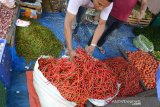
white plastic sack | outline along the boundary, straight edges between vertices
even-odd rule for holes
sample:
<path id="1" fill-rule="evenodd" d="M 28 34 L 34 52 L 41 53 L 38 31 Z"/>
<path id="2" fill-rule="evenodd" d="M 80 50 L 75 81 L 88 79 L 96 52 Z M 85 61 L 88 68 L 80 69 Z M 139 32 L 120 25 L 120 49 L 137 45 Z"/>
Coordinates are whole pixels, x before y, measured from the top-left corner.
<path id="1" fill-rule="evenodd" d="M 76 106 L 76 103 L 75 102 L 71 102 L 62 97 L 60 93 L 57 88 L 50 83 L 43 75 L 42 72 L 37 68 L 39 67 L 38 60 L 37 60 L 35 64 L 34 70 L 33 73 L 33 83 L 38 96 L 40 101 L 41 107 L 53 107 L 54 104 L 54 107 L 72 107 Z M 91 103 L 97 106 L 103 106 L 107 104 L 117 96 L 119 92 L 120 86 L 122 84 L 117 83 L 117 91 L 114 96 L 109 97 L 111 98 L 99 100 L 100 99 L 88 99 Z M 38 59 L 43 58 L 49 58 L 45 56 L 43 56 Z"/>
<path id="2" fill-rule="evenodd" d="M 117 83 L 117 91 L 114 96 L 111 97 L 106 99 L 101 100 L 95 99 L 88 99 L 91 103 L 97 106 L 104 106 L 114 99 L 118 94 L 120 89 L 121 84 Z"/>
<path id="3" fill-rule="evenodd" d="M 33 84 L 39 98 L 39 99 L 41 106 L 42 107 L 75 107 L 76 105 L 76 103 L 72 102 L 69 101 L 62 97 L 60 93 L 56 87 L 54 86 L 46 79 L 38 68 L 39 67 L 38 60 L 37 61 L 34 68 L 33 75 Z"/>

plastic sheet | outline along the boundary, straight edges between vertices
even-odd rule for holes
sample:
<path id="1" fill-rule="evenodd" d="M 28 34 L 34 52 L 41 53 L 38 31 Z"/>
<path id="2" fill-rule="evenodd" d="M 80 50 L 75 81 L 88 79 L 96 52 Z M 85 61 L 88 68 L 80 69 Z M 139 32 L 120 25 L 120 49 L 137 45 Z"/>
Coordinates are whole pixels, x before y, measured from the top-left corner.
<path id="1" fill-rule="evenodd" d="M 27 71 L 26 74 L 27 79 L 28 89 L 29 95 L 30 107 L 41 107 L 38 96 L 33 85 L 33 71 Z"/>
<path id="2" fill-rule="evenodd" d="M 4 87 L 8 88 L 10 86 L 11 74 L 13 70 L 12 69 L 11 55 L 10 54 L 8 50 L 8 46 L 6 44 L 6 40 L 2 39 L 1 38 L 0 42 L 4 44 L 0 46 L 2 46 L 0 54 L 0 81 L 2 81 L 2 82 L 4 86 Z"/>
<path id="3" fill-rule="evenodd" d="M 12 61 L 13 71 L 20 72 L 25 72 L 26 70 L 33 69 L 33 67 L 35 63 L 35 61 L 30 61 L 27 65 L 25 58 L 19 56 L 16 51 L 16 47 L 14 45 L 13 47 L 9 47 L 9 52 L 10 52 L 12 57 Z"/>
<path id="4" fill-rule="evenodd" d="M 3 5 L 0 5 L 0 16 L 1 14 L 0 19 L 0 38 L 6 38 L 7 37 L 7 33 L 8 29 L 12 22 L 12 18 L 14 13 L 14 10 L 12 9 L 10 9 Z"/>
<path id="5" fill-rule="evenodd" d="M 11 55 L 12 53 L 12 61 L 13 67 L 13 71 L 20 72 L 25 72 L 26 70 L 25 65 L 26 67 L 26 63 L 25 59 L 19 56 L 18 55 L 16 51 L 15 45 L 14 47 L 10 47 L 10 50 L 9 48 Z"/>
<path id="6" fill-rule="evenodd" d="M 121 48 L 122 50 L 122 48 L 127 51 L 129 50 L 131 51 L 135 51 L 138 49 L 133 46 L 132 39 L 136 36 L 130 31 L 132 31 L 132 27 L 124 25 L 118 31 L 114 31 L 108 38 L 106 42 L 103 47 L 105 48 L 106 52 L 106 54 L 105 55 L 101 54 L 100 53 L 98 49 L 95 49 L 93 56 L 97 58 L 102 59 L 114 57 L 121 56 L 121 54 L 119 50 Z M 43 13 L 43 14 L 40 20 L 39 21 L 41 24 L 47 27 L 53 31 L 54 33 L 61 42 L 65 44 L 65 40 L 63 32 L 64 32 L 63 29 L 64 17 L 65 17 L 64 13 Z M 77 33 L 77 35 L 73 35 L 73 48 L 75 48 L 79 46 L 84 48 L 86 45 L 89 39 L 93 34 L 94 30 L 97 27 L 93 24 L 89 23 L 81 23 Z"/>
<path id="7" fill-rule="evenodd" d="M 27 83 L 26 78 L 26 73 L 19 73 L 21 72 L 25 72 L 26 70 L 25 65 L 26 67 L 26 63 L 25 59 L 17 55 L 16 51 L 15 46 L 14 47 L 10 47 L 10 52 L 12 55 L 13 66 L 14 72 L 16 74 L 12 75 L 13 79 L 12 78 L 11 87 L 6 91 L 8 92 L 7 107 L 17 107 L 30 107 L 29 100 Z M 112 57 L 121 56 L 121 52 L 118 50 L 121 49 L 128 51 L 128 50 L 132 51 L 136 51 L 138 49 L 136 48 L 135 48 L 132 42 L 133 38 L 135 37 L 133 33 L 130 31 L 132 31 L 132 27 L 124 25 L 119 30 L 112 33 L 108 38 L 105 44 L 104 45 L 106 52 L 106 54 L 105 55 L 101 54 L 97 48 L 94 52 L 94 57 L 96 57 L 100 59 L 103 59 Z M 60 42 L 64 43 L 65 41 L 63 33 L 63 26 L 65 13 L 43 13 L 41 17 L 42 18 L 38 20 L 41 24 L 47 27 L 52 31 L 54 32 L 54 33 L 60 41 Z M 78 31 L 77 35 L 73 36 L 73 47 L 75 48 L 79 46 L 83 47 L 83 49 L 86 45 L 90 37 L 91 37 L 96 26 L 95 26 L 90 23 L 82 23 Z M 34 63 L 34 61 L 31 61 L 28 65 L 30 68 Z M 63 56 L 64 52 L 64 50 L 62 53 Z"/>
<path id="8" fill-rule="evenodd" d="M 135 36 L 134 35 L 131 31 L 132 31 L 132 27 L 123 25 L 119 30 L 114 32 L 110 35 L 106 41 L 106 42 L 103 47 L 105 48 L 106 52 L 106 54 L 101 54 L 98 49 L 95 49 L 93 56 L 96 58 L 101 59 L 111 58 L 114 57 L 121 56 L 121 52 L 118 50 L 121 49 L 128 51 L 128 50 L 132 51 L 136 51 L 138 49 L 136 48 L 135 48 L 132 42 L 132 40 Z M 38 21 L 44 26 L 45 26 L 51 30 L 56 36 L 62 44 L 65 44 L 65 40 L 63 30 L 64 26 L 63 26 L 65 14 L 63 13 L 43 13 L 41 17 Z M 92 35 L 96 26 L 90 23 L 82 23 L 79 28 L 77 35 L 73 35 L 73 47 L 74 49 L 79 46 L 85 48 L 89 39 Z M 33 69 L 33 64 L 34 66 L 35 61 L 32 61 L 28 64 L 27 65 L 25 59 L 17 55 L 15 47 L 11 47 L 10 50 L 10 51 L 12 54 L 13 67 L 14 71 L 23 72 L 26 70 L 26 65 L 31 69 Z M 62 51 L 62 53 L 60 57 L 63 55 L 64 55 L 64 51 Z"/>
<path id="9" fill-rule="evenodd" d="M 29 98 L 27 83 L 26 77 L 26 73 L 21 73 L 15 72 L 13 75 L 13 80 L 12 78 L 11 86 L 7 91 L 7 107 L 16 107 L 14 106 L 19 107 L 30 107 Z"/>

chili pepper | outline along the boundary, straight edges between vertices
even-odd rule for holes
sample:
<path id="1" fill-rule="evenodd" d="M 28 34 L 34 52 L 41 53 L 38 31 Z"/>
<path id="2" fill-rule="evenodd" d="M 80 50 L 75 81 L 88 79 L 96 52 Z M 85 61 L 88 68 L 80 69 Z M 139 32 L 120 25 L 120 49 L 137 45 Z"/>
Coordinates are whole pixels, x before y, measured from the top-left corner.
<path id="1" fill-rule="evenodd" d="M 91 57 L 82 49 L 78 48 L 76 51 L 79 57 L 75 57 L 71 63 L 68 59 L 64 58 L 57 59 L 52 57 L 47 59 L 43 59 L 43 58 L 39 59 L 39 68 L 44 75 L 51 83 L 57 87 L 61 94 L 64 98 L 70 101 L 77 102 L 78 105 L 81 106 L 85 103 L 88 98 L 101 99 L 105 99 L 114 96 L 117 90 L 117 81 L 121 83 L 122 83 L 120 91 L 118 95 L 118 96 L 122 96 L 133 95 L 140 91 L 141 91 L 140 85 L 138 84 L 139 78 L 138 73 L 134 67 L 122 58 L 121 57 L 115 58 L 107 59 L 103 61 L 97 60 L 95 60 Z M 136 84 L 134 88 L 133 84 Z M 47 66 L 47 71 L 46 69 Z"/>
<path id="2" fill-rule="evenodd" d="M 148 53 L 143 52 L 139 50 L 139 51 L 132 52 L 128 52 L 128 57 L 130 62 L 137 68 L 141 78 L 143 80 L 144 84 L 153 84 L 151 85 L 147 85 L 145 86 L 149 89 L 155 88 L 156 85 L 154 85 L 155 83 L 155 81 L 148 82 L 150 81 L 148 80 L 155 80 L 156 77 L 155 77 L 158 67 L 158 61 L 154 60 L 156 59 Z M 145 79 L 146 78 L 148 79 Z"/>

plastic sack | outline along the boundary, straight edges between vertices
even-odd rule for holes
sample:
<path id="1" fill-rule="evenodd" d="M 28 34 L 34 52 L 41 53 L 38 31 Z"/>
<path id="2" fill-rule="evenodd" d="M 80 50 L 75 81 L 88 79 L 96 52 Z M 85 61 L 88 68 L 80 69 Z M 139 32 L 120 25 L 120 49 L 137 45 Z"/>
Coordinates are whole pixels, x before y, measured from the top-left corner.
<path id="1" fill-rule="evenodd" d="M 120 88 L 121 84 L 117 83 L 117 91 L 114 96 L 113 96 L 109 98 L 100 100 L 96 99 L 88 99 L 91 103 L 97 106 L 104 106 L 109 103 L 118 95 Z"/>
<path id="2" fill-rule="evenodd" d="M 1 3 L 9 8 L 14 8 L 15 6 L 15 0 L 0 0 Z"/>
<path id="3" fill-rule="evenodd" d="M 50 83 L 43 75 L 42 72 L 37 68 L 39 67 L 38 60 L 37 60 L 34 68 L 33 77 L 33 83 L 36 91 L 39 97 L 40 101 L 42 107 L 52 107 L 54 103 L 54 107 L 72 107 L 76 106 L 76 103 L 75 102 L 71 102 L 62 97 L 60 93 L 57 88 Z M 110 102 L 111 101 L 118 95 L 120 89 L 120 85 L 122 84 L 117 83 L 117 91 L 114 96 L 109 97 L 111 98 L 104 99 L 98 100 L 100 99 L 88 99 L 91 103 L 97 106 L 104 106 Z M 43 58 L 50 58 L 46 56 L 43 56 L 38 59 Z M 67 57 L 68 59 L 68 56 L 61 56 L 63 57 Z M 46 97 L 47 99 L 47 100 L 45 99 Z"/>
<path id="4" fill-rule="evenodd" d="M 157 90 L 157 95 L 159 102 L 160 100 L 160 64 L 157 72 L 156 77 Z"/>
<path id="5" fill-rule="evenodd" d="M 37 95 L 38 95 L 41 106 L 42 107 L 54 107 L 52 106 L 57 107 L 75 107 L 76 105 L 76 103 L 75 102 L 71 102 L 62 97 L 60 93 L 56 87 L 54 86 L 46 79 L 38 68 L 39 67 L 38 60 L 37 60 L 34 68 L 33 75 L 33 84 L 37 93 Z"/>
<path id="6" fill-rule="evenodd" d="M 138 36 L 133 39 L 133 43 L 135 46 L 136 47 L 141 50 L 145 52 L 150 52 L 154 50 L 154 48 L 153 43 L 148 40 L 144 35 L 140 35 Z"/>
<path id="7" fill-rule="evenodd" d="M 117 91 L 114 96 L 111 97 L 106 99 L 100 99 L 102 100 L 98 99 L 88 99 L 91 103 L 97 106 L 104 106 L 112 101 L 118 94 L 119 93 L 121 84 L 119 83 L 117 83 Z M 62 58 L 69 58 L 69 56 L 65 55 L 63 55 Z"/>

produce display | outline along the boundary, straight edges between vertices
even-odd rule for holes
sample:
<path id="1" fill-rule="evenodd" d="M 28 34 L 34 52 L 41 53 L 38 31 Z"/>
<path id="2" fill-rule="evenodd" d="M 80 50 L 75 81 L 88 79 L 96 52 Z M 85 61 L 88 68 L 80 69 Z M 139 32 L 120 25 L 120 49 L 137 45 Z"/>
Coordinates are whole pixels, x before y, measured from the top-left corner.
<path id="1" fill-rule="evenodd" d="M 62 46 L 54 34 L 47 28 L 32 20 L 29 21 L 31 21 L 31 25 L 28 27 L 17 27 L 16 34 L 16 48 L 18 55 L 19 55 L 25 58 L 28 63 L 30 60 L 34 60 L 38 58 L 41 55 L 51 55 L 55 57 L 58 57 L 61 51 L 62 47 Z"/>
<path id="2" fill-rule="evenodd" d="M 121 84 L 120 92 L 119 92 L 118 96 L 131 96 L 137 94 L 137 93 L 142 91 L 139 82 L 140 79 L 138 75 L 139 75 L 137 69 L 130 64 L 121 57 L 117 58 L 109 59 L 107 59 L 103 61 L 94 59 L 85 52 L 85 50 L 78 48 L 76 51 L 78 57 L 75 57 L 71 63 L 68 59 L 64 58 L 57 59 L 52 57 L 48 58 L 40 58 L 38 61 L 40 70 L 43 74 L 53 85 L 57 87 L 61 94 L 64 98 L 70 101 L 76 102 L 78 105 L 83 107 L 88 98 L 97 99 L 104 99 L 109 98 L 114 96 L 118 89 L 117 87 L 117 83 Z"/>
<path id="3" fill-rule="evenodd" d="M 154 46 L 154 50 L 156 51 L 160 51 L 160 27 L 155 27 L 147 26 L 149 27 L 139 28 L 135 28 L 134 31 L 135 35 L 140 35 L 141 34 L 148 38 L 153 44 Z"/>
<path id="4" fill-rule="evenodd" d="M 156 59 L 160 61 L 160 51 L 153 51 L 152 53 L 156 58 Z"/>
<path id="5" fill-rule="evenodd" d="M 140 79 L 139 73 L 135 67 L 131 64 L 126 61 L 123 57 L 118 57 L 116 58 L 111 58 L 104 60 L 104 61 L 108 67 L 110 67 L 112 71 L 113 71 L 115 76 L 116 76 L 119 83 L 121 83 L 121 87 L 120 91 L 118 95 L 118 97 L 122 97 L 133 96 L 138 93 L 143 91 L 139 83 Z"/>
<path id="6" fill-rule="evenodd" d="M 138 5 L 136 5 L 131 14 L 130 17 L 137 18 L 138 14 L 139 14 L 140 6 Z M 151 16 L 153 16 L 151 12 L 147 9 L 146 11 L 143 19 L 149 19 L 153 17 Z"/>
<path id="7" fill-rule="evenodd" d="M 139 9 L 140 11 L 140 6 L 138 5 L 136 5 L 132 12 L 131 13 L 131 14 L 128 19 L 127 22 L 131 25 L 137 25 L 135 26 L 139 25 L 144 26 L 148 26 L 149 25 L 151 21 L 153 16 L 151 12 L 147 9 L 145 12 L 145 14 L 143 18 L 139 21 L 137 19 L 140 15 Z"/>
<path id="8" fill-rule="evenodd" d="M 158 61 L 156 61 L 154 57 L 148 53 L 145 53 L 141 51 L 137 51 L 135 52 L 128 52 L 128 58 L 131 63 L 138 69 L 140 76 L 140 77 L 144 83 L 147 89 L 151 89 L 156 87 L 156 73 L 158 69 Z"/>
<path id="9" fill-rule="evenodd" d="M 84 50 L 77 50 L 77 53 L 79 57 L 74 58 L 73 62 L 71 62 L 67 59 L 62 58 L 58 60 L 58 59 L 53 58 L 45 59 L 40 59 L 39 62 L 39 68 L 40 70 L 44 75 L 53 85 L 57 87 L 63 97 L 70 101 L 76 102 L 78 105 L 82 106 L 87 100 L 89 98 L 103 99 L 108 98 L 114 96 L 117 90 L 116 78 L 110 68 L 106 66 L 104 62 L 97 61 L 89 56 L 87 54 Z"/>
<path id="10" fill-rule="evenodd" d="M 160 27 L 155 27 L 147 26 L 149 27 L 139 28 L 135 28 L 134 31 L 135 35 L 140 35 L 141 34 L 148 38 L 150 42 L 151 41 L 152 42 L 154 46 L 154 50 L 153 55 L 158 59 L 159 59 L 160 53 L 160 52 L 156 52 L 159 51 L 160 51 Z"/>
<path id="11" fill-rule="evenodd" d="M 153 43 L 148 40 L 144 35 L 140 35 L 138 36 L 133 39 L 133 44 L 139 49 L 145 52 L 150 52 L 154 50 L 154 48 Z"/>

